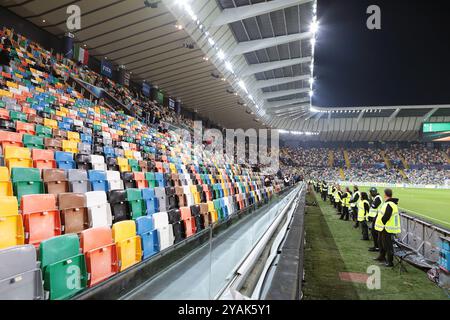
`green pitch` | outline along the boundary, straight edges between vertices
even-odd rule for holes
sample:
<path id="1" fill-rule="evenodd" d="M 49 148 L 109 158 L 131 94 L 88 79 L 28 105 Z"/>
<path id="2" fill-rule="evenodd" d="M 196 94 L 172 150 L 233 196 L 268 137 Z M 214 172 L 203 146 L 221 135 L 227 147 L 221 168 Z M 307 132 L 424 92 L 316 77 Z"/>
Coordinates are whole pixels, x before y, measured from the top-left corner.
<path id="1" fill-rule="evenodd" d="M 400 199 L 399 203 L 399 207 L 406 210 L 412 215 L 422 218 L 434 224 L 439 225 L 447 229 L 450 229 L 450 190 L 432 189 L 423 189 L 401 188 L 393 188 L 394 197 Z M 378 188 L 378 192 L 382 194 L 384 188 Z M 361 188 L 368 193 L 369 188 Z"/>

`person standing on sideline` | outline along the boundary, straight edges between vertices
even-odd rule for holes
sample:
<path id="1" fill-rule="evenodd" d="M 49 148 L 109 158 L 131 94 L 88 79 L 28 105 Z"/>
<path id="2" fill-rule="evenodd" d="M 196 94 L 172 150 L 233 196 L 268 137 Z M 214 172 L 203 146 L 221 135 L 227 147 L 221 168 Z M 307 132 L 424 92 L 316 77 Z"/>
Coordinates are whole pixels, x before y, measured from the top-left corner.
<path id="1" fill-rule="evenodd" d="M 342 213 L 340 219 L 341 220 L 343 220 L 348 221 L 349 219 L 350 201 L 352 194 L 348 186 L 345 191 L 345 192 L 342 197 L 343 202 Z"/>
<path id="2" fill-rule="evenodd" d="M 372 201 L 371 200 L 371 205 L 368 217 L 368 222 L 371 226 L 371 233 L 373 241 L 374 246 L 370 248 L 369 247 L 369 251 L 374 252 L 378 252 L 379 250 L 379 233 L 375 228 L 375 222 L 382 205 L 383 201 L 383 200 L 381 196 L 375 187 L 370 188 L 370 194 Z"/>
<path id="3" fill-rule="evenodd" d="M 394 248 L 393 247 L 393 236 L 402 232 L 401 231 L 400 218 L 398 206 L 399 199 L 393 198 L 393 193 L 392 189 L 385 189 L 384 196 L 385 201 L 381 207 L 381 209 L 376 219 L 375 225 L 375 229 L 380 232 L 380 247 L 379 256 L 373 260 L 384 262 L 386 267 L 393 267 Z"/>
<path id="4" fill-rule="evenodd" d="M 362 238 L 361 240 L 367 241 L 369 240 L 368 229 L 367 220 L 370 209 L 369 200 L 368 196 L 366 192 L 362 192 L 361 195 L 361 200 L 359 201 L 358 208 L 358 215 L 357 219 L 359 223 L 361 223 L 362 234 Z"/>
<path id="5" fill-rule="evenodd" d="M 361 197 L 361 193 L 359 190 L 358 186 L 355 185 L 354 187 L 354 191 L 352 199 L 350 201 L 350 205 L 352 209 L 352 220 L 355 221 L 354 229 L 359 227 L 359 222 L 357 221 L 359 202 Z"/>

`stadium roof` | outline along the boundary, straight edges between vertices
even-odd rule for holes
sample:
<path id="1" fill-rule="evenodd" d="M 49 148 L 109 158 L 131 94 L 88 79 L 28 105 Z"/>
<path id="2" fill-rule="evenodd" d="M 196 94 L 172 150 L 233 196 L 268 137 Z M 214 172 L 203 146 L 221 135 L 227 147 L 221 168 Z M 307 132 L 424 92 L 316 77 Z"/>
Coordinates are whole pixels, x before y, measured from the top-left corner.
<path id="1" fill-rule="evenodd" d="M 154 8 L 146 6 L 143 0 L 54 1 L 19 0 L 5 0 L 2 5 L 39 26 L 61 37 L 66 31 L 66 7 L 71 4 L 79 4 L 82 14 L 82 29 L 74 34 L 81 44 L 86 44 L 91 53 L 99 59 L 106 56 L 117 65 L 124 65 L 132 73 L 132 79 L 139 81 L 146 80 L 178 98 L 189 108 L 226 127 L 233 128 L 267 127 L 306 132 L 320 132 L 320 138 L 339 138 L 344 131 L 347 139 L 416 139 L 422 122 L 432 118 L 436 121 L 449 121 L 450 106 L 413 106 L 330 108 L 311 107 L 310 92 L 313 61 L 312 27 L 315 16 L 316 0 L 161 0 L 147 0 L 156 4 Z M 182 44 L 194 44 L 194 49 L 187 49 Z M 181 31 L 175 26 L 183 26 Z"/>

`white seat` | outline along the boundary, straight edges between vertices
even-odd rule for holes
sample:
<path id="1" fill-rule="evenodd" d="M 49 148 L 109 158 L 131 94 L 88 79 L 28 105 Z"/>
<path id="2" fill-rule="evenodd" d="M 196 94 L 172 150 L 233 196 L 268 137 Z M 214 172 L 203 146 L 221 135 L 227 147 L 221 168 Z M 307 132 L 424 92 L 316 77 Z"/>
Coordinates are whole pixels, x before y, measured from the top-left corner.
<path id="1" fill-rule="evenodd" d="M 139 151 L 135 151 L 134 154 L 133 153 L 135 159 L 141 161 L 143 160 L 141 153 Z"/>
<path id="2" fill-rule="evenodd" d="M 106 166 L 104 157 L 99 155 L 91 155 L 91 162 L 93 170 L 106 171 L 107 171 L 107 166 Z"/>
<path id="3" fill-rule="evenodd" d="M 153 219 L 154 227 L 158 232 L 159 241 L 160 245 L 160 249 L 161 251 L 173 245 L 175 238 L 174 239 L 173 229 L 169 222 L 168 216 L 167 212 L 159 212 L 152 215 Z"/>
<path id="4" fill-rule="evenodd" d="M 190 190 L 190 186 L 189 185 L 187 186 L 183 186 L 183 191 L 186 196 L 187 202 L 187 206 L 190 207 L 194 205 L 195 205 L 194 197 L 193 196 Z"/>
<path id="5" fill-rule="evenodd" d="M 110 191 L 115 190 L 122 190 L 124 189 L 124 185 L 122 179 L 121 181 L 120 172 L 116 171 L 107 171 L 106 173 Z"/>
<path id="6" fill-rule="evenodd" d="M 112 216 L 110 206 L 107 200 L 106 193 L 103 191 L 97 191 L 93 192 L 88 192 L 85 194 L 89 217 L 90 227 L 112 226 Z"/>
<path id="7" fill-rule="evenodd" d="M 84 127 L 84 125 L 83 121 L 79 120 L 77 120 L 75 119 L 73 123 L 75 125 L 73 126 Z"/>
<path id="8" fill-rule="evenodd" d="M 130 148 L 129 143 L 127 142 L 122 141 L 121 144 L 122 148 L 125 150 L 129 150 Z"/>

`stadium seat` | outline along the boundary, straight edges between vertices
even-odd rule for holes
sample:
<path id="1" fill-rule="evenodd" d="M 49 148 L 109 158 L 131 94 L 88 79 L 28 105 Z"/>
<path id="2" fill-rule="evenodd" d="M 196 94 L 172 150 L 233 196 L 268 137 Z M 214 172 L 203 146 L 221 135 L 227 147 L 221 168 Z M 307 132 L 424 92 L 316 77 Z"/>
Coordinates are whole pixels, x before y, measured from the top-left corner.
<path id="1" fill-rule="evenodd" d="M 67 175 L 69 183 L 70 192 L 77 193 L 85 193 L 91 191 L 91 185 L 88 178 L 88 174 L 85 170 L 71 169 L 73 170 L 68 170 Z"/>
<path id="2" fill-rule="evenodd" d="M 142 189 L 144 189 L 148 187 L 148 184 L 146 179 L 145 178 L 145 174 L 142 172 L 134 172 L 133 174 L 133 178 L 135 182 L 135 188 Z"/>
<path id="3" fill-rule="evenodd" d="M 111 208 L 112 215 L 112 219 L 113 223 L 116 223 L 124 220 L 128 220 L 130 217 L 128 206 L 127 197 L 127 192 L 124 190 L 111 190 L 109 193 L 109 200 Z"/>
<path id="4" fill-rule="evenodd" d="M 65 152 L 57 151 L 55 153 L 55 158 L 58 168 L 67 170 L 76 168 L 76 163 L 74 160 L 74 154 L 69 152 Z"/>
<path id="5" fill-rule="evenodd" d="M 159 212 L 152 215 L 153 220 L 154 224 L 154 228 L 158 231 L 158 237 L 161 251 L 173 245 L 174 243 L 174 238 L 173 229 L 171 225 L 169 224 L 169 220 L 167 212 Z"/>
<path id="6" fill-rule="evenodd" d="M 219 221 L 219 214 L 217 210 L 215 209 L 215 205 L 213 201 L 210 201 L 206 204 L 208 204 L 208 212 L 209 210 L 211 220 L 209 221 L 212 223 L 217 223 L 215 222 Z"/>
<path id="7" fill-rule="evenodd" d="M 24 244 L 24 233 L 22 217 L 18 212 L 17 198 L 13 197 L 4 197 L 0 197 L 0 202 L 2 205 L 2 210 L 0 210 L 0 249 L 11 247 Z"/>
<path id="8" fill-rule="evenodd" d="M 79 153 L 74 155 L 74 160 L 78 169 L 87 171 L 92 169 L 91 158 L 89 154 L 85 154 Z"/>
<path id="9" fill-rule="evenodd" d="M 61 140 L 48 138 L 44 138 L 44 143 L 45 149 L 48 149 L 56 151 L 62 151 L 62 144 Z"/>
<path id="10" fill-rule="evenodd" d="M 174 187 L 166 187 L 166 194 L 168 202 L 168 210 L 174 209 L 177 207 L 177 203 L 176 192 Z"/>
<path id="11" fill-rule="evenodd" d="M 23 147 L 23 135 L 19 133 L 12 132 L 0 131 L 0 140 L 1 146 L 4 151 L 7 146 L 19 147 Z"/>
<path id="12" fill-rule="evenodd" d="M 7 167 L 0 167 L 0 196 L 5 196 L 10 197 L 8 196 L 13 196 L 13 191 L 12 184 L 10 180 L 10 173 Z"/>
<path id="13" fill-rule="evenodd" d="M 13 168 L 32 168 L 33 164 L 31 156 L 31 151 L 27 148 L 8 146 L 6 146 L 3 151 L 4 153 L 4 157 L 6 165 L 10 170 Z"/>
<path id="14" fill-rule="evenodd" d="M 70 152 L 75 154 L 78 153 L 78 144 L 76 141 L 62 140 L 62 150 L 65 152 Z"/>
<path id="15" fill-rule="evenodd" d="M 191 215 L 195 223 L 196 233 L 197 233 L 205 229 L 205 223 L 204 218 L 201 214 L 201 205 L 195 205 L 191 207 L 190 206 Z"/>
<path id="16" fill-rule="evenodd" d="M 36 135 L 43 138 L 51 138 L 53 137 L 52 133 L 52 129 L 48 127 L 41 125 L 36 125 Z"/>
<path id="17" fill-rule="evenodd" d="M 183 221 L 181 217 L 181 213 L 179 209 L 172 209 L 167 212 L 169 223 L 172 226 L 174 238 L 174 242 L 175 244 L 180 242 L 186 238 L 186 232 Z"/>
<path id="18" fill-rule="evenodd" d="M 66 174 L 66 171 L 62 169 L 43 169 L 43 179 L 46 191 L 50 194 L 54 194 L 65 193 L 69 192 L 69 185 Z"/>
<path id="19" fill-rule="evenodd" d="M 136 225 L 135 221 L 122 221 L 114 224 L 112 228 L 113 238 L 116 244 L 117 252 L 119 263 L 119 270 L 123 271 L 136 264 L 142 260 L 142 254 L 141 241 L 140 237 L 136 235 Z"/>
<path id="20" fill-rule="evenodd" d="M 120 157 L 118 157 L 117 159 L 117 163 L 120 172 L 130 172 L 131 170 L 131 168 L 128 162 L 128 159 Z"/>
<path id="21" fill-rule="evenodd" d="M 0 250 L 0 300 L 44 300 L 44 292 L 42 284 L 42 275 L 41 271 L 37 265 L 36 252 L 35 248 L 30 245 L 25 245 L 21 246 L 17 246 L 2 250 Z"/>
<path id="22" fill-rule="evenodd" d="M 159 188 L 154 188 L 155 192 L 155 195 L 158 200 L 159 207 L 159 211 L 164 211 L 164 212 L 169 210 L 169 206 L 168 199 L 166 195 L 166 189 L 161 187 L 157 187 Z"/>
<path id="23" fill-rule="evenodd" d="M 194 204 L 200 204 L 201 202 L 201 198 L 196 185 L 192 185 L 191 187 L 190 185 L 190 192 L 193 198 L 194 202 Z"/>
<path id="24" fill-rule="evenodd" d="M 129 205 L 130 217 L 134 220 L 146 214 L 145 202 L 142 197 L 142 193 L 140 189 L 132 188 L 133 189 L 128 189 L 126 190 L 127 194 L 127 200 Z"/>
<path id="25" fill-rule="evenodd" d="M 86 201 L 86 206 L 88 210 L 89 222 L 89 226 L 92 227 L 112 226 L 112 217 L 110 205 L 107 200 L 107 194 L 103 191 L 93 191 L 85 193 Z"/>
<path id="26" fill-rule="evenodd" d="M 211 216 L 209 210 L 208 204 L 207 203 L 203 203 L 199 205 L 200 207 L 200 211 L 202 223 L 203 228 L 207 228 L 212 222 Z M 191 210 L 192 212 L 192 208 L 191 206 Z"/>
<path id="27" fill-rule="evenodd" d="M 24 222 L 25 236 L 25 243 L 34 245 L 37 248 L 41 242 L 50 238 L 61 235 L 61 225 L 60 214 L 57 205 L 57 199 L 56 195 L 50 194 L 40 194 L 38 195 L 24 195 L 21 200 L 21 209 Z"/>
<path id="28" fill-rule="evenodd" d="M 154 189 L 151 188 L 141 189 L 142 193 L 142 198 L 145 203 L 146 211 L 146 215 L 151 215 L 159 211 L 158 199 L 156 198 L 155 194 Z"/>
<path id="29" fill-rule="evenodd" d="M 142 259 L 146 259 L 154 255 L 159 252 L 159 245 L 158 232 L 154 229 L 153 218 L 148 216 L 143 217 L 136 218 L 137 235 L 141 237 L 142 255 Z"/>
<path id="30" fill-rule="evenodd" d="M 156 181 L 155 174 L 152 172 L 147 172 L 146 174 L 145 172 L 145 177 L 148 183 L 148 187 L 153 188 L 157 187 L 157 183 Z"/>
<path id="31" fill-rule="evenodd" d="M 54 158 L 54 151 L 50 150 L 46 150 L 34 149 L 32 151 L 33 166 L 36 168 L 41 169 L 52 169 L 56 168 L 56 162 Z"/>
<path id="32" fill-rule="evenodd" d="M 86 202 L 86 198 L 84 194 L 74 193 L 60 193 L 58 197 L 59 208 L 61 215 L 62 232 L 65 234 L 74 233 L 78 234 L 84 230 L 89 228 L 89 219 L 87 207 Z"/>
<path id="33" fill-rule="evenodd" d="M 109 191 L 108 188 L 108 183 L 106 173 L 105 171 L 91 170 L 88 173 L 89 180 L 91 184 L 91 190 L 94 191 L 102 191 L 106 192 Z"/>
<path id="34" fill-rule="evenodd" d="M 122 179 L 124 186 L 125 189 L 135 188 L 136 187 L 133 174 L 132 172 L 122 172 L 121 177 L 122 175 Z"/>
<path id="35" fill-rule="evenodd" d="M 184 224 L 184 228 L 186 237 L 189 237 L 195 234 L 197 230 L 195 220 L 191 213 L 191 209 L 188 207 L 182 207 L 181 209 L 180 207 L 181 220 L 182 220 Z"/>
<path id="36" fill-rule="evenodd" d="M 85 230 L 80 235 L 80 244 L 82 252 L 85 256 L 88 278 L 88 286 L 91 287 L 107 279 L 119 272 L 119 266 L 116 246 L 114 242 L 111 228 L 104 226 L 97 227 Z"/>
<path id="37" fill-rule="evenodd" d="M 44 149 L 44 138 L 37 136 L 26 134 L 24 134 L 23 137 L 23 143 L 24 147 L 31 149 Z"/>
<path id="38" fill-rule="evenodd" d="M 124 188 L 123 181 L 121 180 L 120 173 L 117 171 L 107 171 L 106 173 L 108 184 L 108 190 L 112 191 L 113 190 L 123 190 Z"/>
<path id="39" fill-rule="evenodd" d="M 11 179 L 13 184 L 13 188 L 14 194 L 17 198 L 20 204 L 21 199 L 23 195 L 32 194 L 40 194 L 44 193 L 43 183 L 40 176 L 40 170 L 32 168 L 13 168 L 11 174 Z"/>
<path id="40" fill-rule="evenodd" d="M 91 155 L 91 159 L 92 169 L 94 170 L 107 171 L 107 168 L 104 157 L 99 155 Z"/>
<path id="41" fill-rule="evenodd" d="M 44 282 L 44 290 L 48 292 L 50 300 L 60 300 L 70 298 L 86 288 L 87 284 L 87 273 L 84 255 L 80 253 L 79 240 L 77 234 L 68 234 L 61 236 L 55 237 L 42 242 L 39 249 L 41 266 Z"/>

